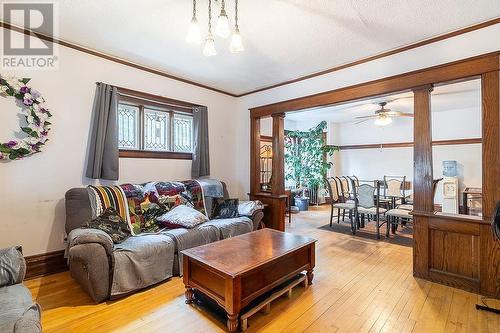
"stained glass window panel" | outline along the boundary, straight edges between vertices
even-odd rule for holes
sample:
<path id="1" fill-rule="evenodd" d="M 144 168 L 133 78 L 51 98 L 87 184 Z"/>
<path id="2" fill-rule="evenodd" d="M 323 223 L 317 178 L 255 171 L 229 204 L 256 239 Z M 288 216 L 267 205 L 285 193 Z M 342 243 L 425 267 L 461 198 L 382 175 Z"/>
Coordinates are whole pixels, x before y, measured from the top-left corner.
<path id="1" fill-rule="evenodd" d="M 174 136 L 173 141 L 173 147 L 174 151 L 179 152 L 193 152 L 193 120 L 192 116 L 188 116 L 180 114 L 174 114 L 173 125 L 173 130 Z"/>
<path id="2" fill-rule="evenodd" d="M 164 112 L 152 110 L 144 109 L 144 149 L 149 150 L 160 150 L 167 151 L 169 150 L 168 141 L 168 128 L 169 114 Z"/>
<path id="3" fill-rule="evenodd" d="M 138 149 L 139 147 L 138 133 L 139 111 L 139 107 L 123 104 L 118 104 L 118 136 L 119 148 L 130 149 Z"/>

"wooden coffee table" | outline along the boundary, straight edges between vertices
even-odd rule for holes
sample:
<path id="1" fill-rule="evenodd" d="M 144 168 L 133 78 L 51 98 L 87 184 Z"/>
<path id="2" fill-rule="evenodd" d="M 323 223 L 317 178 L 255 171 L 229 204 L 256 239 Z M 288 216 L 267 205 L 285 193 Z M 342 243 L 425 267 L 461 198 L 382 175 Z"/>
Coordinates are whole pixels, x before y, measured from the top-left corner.
<path id="1" fill-rule="evenodd" d="M 266 228 L 239 236 L 183 251 L 183 266 L 186 303 L 192 303 L 194 299 L 193 289 L 197 289 L 224 308 L 228 316 L 227 325 L 229 332 L 236 332 L 238 327 L 238 319 L 240 311 L 253 300 L 303 271 L 307 271 L 308 284 L 311 284 L 313 279 L 313 269 L 315 265 L 315 239 L 278 231 Z"/>

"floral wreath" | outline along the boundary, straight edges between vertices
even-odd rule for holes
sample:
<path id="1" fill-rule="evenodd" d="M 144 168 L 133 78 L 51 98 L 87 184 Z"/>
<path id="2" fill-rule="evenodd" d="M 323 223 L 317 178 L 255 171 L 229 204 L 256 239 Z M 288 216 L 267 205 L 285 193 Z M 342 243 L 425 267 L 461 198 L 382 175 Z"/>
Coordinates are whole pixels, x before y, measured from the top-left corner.
<path id="1" fill-rule="evenodd" d="M 26 133 L 27 137 L 20 139 L 11 140 L 5 143 L 0 142 L 0 160 L 17 160 L 31 155 L 40 152 L 42 147 L 48 139 L 48 134 L 51 124 L 48 120 L 52 115 L 44 105 L 44 99 L 39 92 L 29 87 L 27 84 L 30 80 L 29 78 L 20 79 L 12 77 L 0 77 L 0 96 L 11 96 L 15 97 L 17 105 L 21 107 L 27 123 L 27 127 L 21 127 L 22 132 Z"/>

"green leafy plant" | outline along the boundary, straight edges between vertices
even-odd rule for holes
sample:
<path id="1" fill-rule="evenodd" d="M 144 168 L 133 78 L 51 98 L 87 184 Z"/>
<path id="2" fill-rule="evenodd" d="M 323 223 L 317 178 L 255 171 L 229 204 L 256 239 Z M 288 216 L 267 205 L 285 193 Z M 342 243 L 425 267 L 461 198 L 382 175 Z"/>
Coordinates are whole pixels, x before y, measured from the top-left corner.
<path id="1" fill-rule="evenodd" d="M 334 151 L 339 147 L 327 146 L 323 137 L 323 133 L 327 125 L 326 120 L 322 122 L 308 131 L 285 131 L 285 179 L 294 181 L 297 188 L 310 188 L 318 186 L 323 180 L 327 172 L 331 167 L 333 163 L 326 161 L 325 156 L 332 156 Z"/>

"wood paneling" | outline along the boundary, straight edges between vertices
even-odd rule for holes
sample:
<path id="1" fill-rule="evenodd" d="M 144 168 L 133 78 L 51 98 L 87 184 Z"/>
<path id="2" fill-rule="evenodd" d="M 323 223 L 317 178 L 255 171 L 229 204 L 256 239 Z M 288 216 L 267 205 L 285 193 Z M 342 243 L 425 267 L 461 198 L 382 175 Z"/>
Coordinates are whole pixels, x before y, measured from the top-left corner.
<path id="1" fill-rule="evenodd" d="M 432 86 L 425 86 L 414 90 L 414 137 L 419 139 L 414 143 L 414 204 L 415 210 L 422 211 L 433 211 L 433 192 L 432 183 L 433 179 L 432 160 L 432 132 L 430 94 L 432 90 Z"/>
<path id="2" fill-rule="evenodd" d="M 375 149 L 398 148 L 404 148 L 413 147 L 414 143 L 412 142 L 401 142 L 397 143 L 390 143 L 368 144 L 348 145 L 338 146 L 340 150 L 345 150 L 368 149 Z M 432 146 L 455 145 L 473 144 L 477 144 L 482 143 L 482 138 L 469 138 L 467 139 L 462 139 L 442 140 L 432 141 Z M 338 147 L 333 145 L 327 145 L 327 147 Z"/>
<path id="3" fill-rule="evenodd" d="M 285 231 L 285 215 L 287 206 L 286 205 L 286 201 L 288 197 L 286 194 L 280 195 L 272 195 L 271 193 L 261 192 L 256 193 L 250 193 L 250 200 L 259 200 L 266 205 L 264 212 L 263 222 L 266 227 L 281 231 Z"/>
<path id="4" fill-rule="evenodd" d="M 489 222 L 492 220 L 495 206 L 500 199 L 500 94 L 499 71 L 482 74 L 482 112 L 483 158 L 482 203 L 484 219 Z M 483 225 L 480 230 L 481 234 L 481 261 L 485 263 L 481 268 L 481 291 L 486 293 L 495 295 L 500 299 L 500 240 L 495 240 L 489 226 Z"/>
<path id="5" fill-rule="evenodd" d="M 42 254 L 29 256 L 25 257 L 27 267 L 25 279 L 29 279 L 46 275 L 60 272 L 68 270 L 66 260 L 64 257 L 64 250 L 60 250 Z"/>
<path id="6" fill-rule="evenodd" d="M 498 57 L 500 52 L 497 51 L 492 53 L 411 72 L 368 82 L 343 88 L 271 104 L 257 107 L 251 109 L 251 117 L 263 117 L 278 113 L 300 110 L 310 108 L 315 108 L 362 99 L 367 99 L 376 96 L 384 95 L 397 92 L 407 91 L 413 88 L 433 83 L 463 79 L 499 69 L 499 62 Z"/>
<path id="7" fill-rule="evenodd" d="M 326 106 L 410 89 L 414 91 L 414 138 L 419 138 L 414 144 L 414 234 L 413 263 L 414 275 L 467 289 L 475 289 L 484 294 L 500 297 L 500 244 L 493 239 L 489 224 L 494 205 L 500 198 L 500 93 L 498 71 L 500 67 L 499 51 L 488 54 L 404 74 L 318 94 L 272 104 L 251 109 L 251 117 L 256 118 L 307 108 Z M 432 144 L 430 98 L 429 90 L 432 85 L 455 80 L 459 81 L 468 79 L 481 75 L 483 100 L 483 126 L 482 141 L 476 138 L 464 143 L 483 143 L 483 207 L 486 211 L 484 218 L 477 218 L 433 213 L 433 201 Z M 468 262 L 477 262 L 477 258 L 472 258 L 472 253 L 476 254 L 479 248 L 479 277 L 475 278 L 450 263 L 441 267 L 437 256 L 443 255 L 443 251 L 447 253 L 459 253 L 458 257 L 467 258 Z M 467 227 L 476 231 L 463 236 L 458 223 L 476 223 L 479 227 Z M 436 218 L 444 220 L 440 226 L 439 232 L 431 231 L 436 223 Z M 434 145 L 460 144 L 458 141 L 434 142 Z M 437 250 L 444 248 L 437 243 L 442 238 L 447 250 Z M 281 228 L 271 216 L 269 223 Z M 447 241 L 446 232 L 453 241 Z M 278 210 L 273 210 L 271 214 L 278 214 Z M 274 200 L 268 196 L 267 201 Z M 434 264 L 439 268 L 431 268 Z M 461 242 L 466 246 L 460 247 Z"/>
<path id="8" fill-rule="evenodd" d="M 322 71 L 279 83 L 257 89 L 238 95 L 239 97 L 263 91 L 309 79 L 344 69 L 382 58 L 403 52 L 449 38 L 480 29 L 500 23 L 500 18 L 496 18 L 491 20 L 487 21 L 468 27 L 442 35 L 425 40 L 392 50 L 375 55 L 342 65 L 338 66 Z"/>
<path id="9" fill-rule="evenodd" d="M 260 118 L 251 118 L 250 121 L 250 189 L 251 193 L 255 193 L 260 192 L 260 135 L 260 124 L 261 126 Z"/>
<path id="10" fill-rule="evenodd" d="M 273 133 L 272 138 L 272 149 L 273 153 L 272 158 L 272 174 L 271 185 L 272 183 L 271 191 L 273 195 L 281 195 L 285 193 L 284 184 L 285 186 L 284 171 L 284 121 L 285 113 L 273 115 L 272 120 L 272 129 Z"/>
<path id="11" fill-rule="evenodd" d="M 176 152 L 151 151 L 144 150 L 119 150 L 119 158 L 139 158 L 162 159 L 173 159 L 188 160 L 192 160 L 192 153 Z"/>

